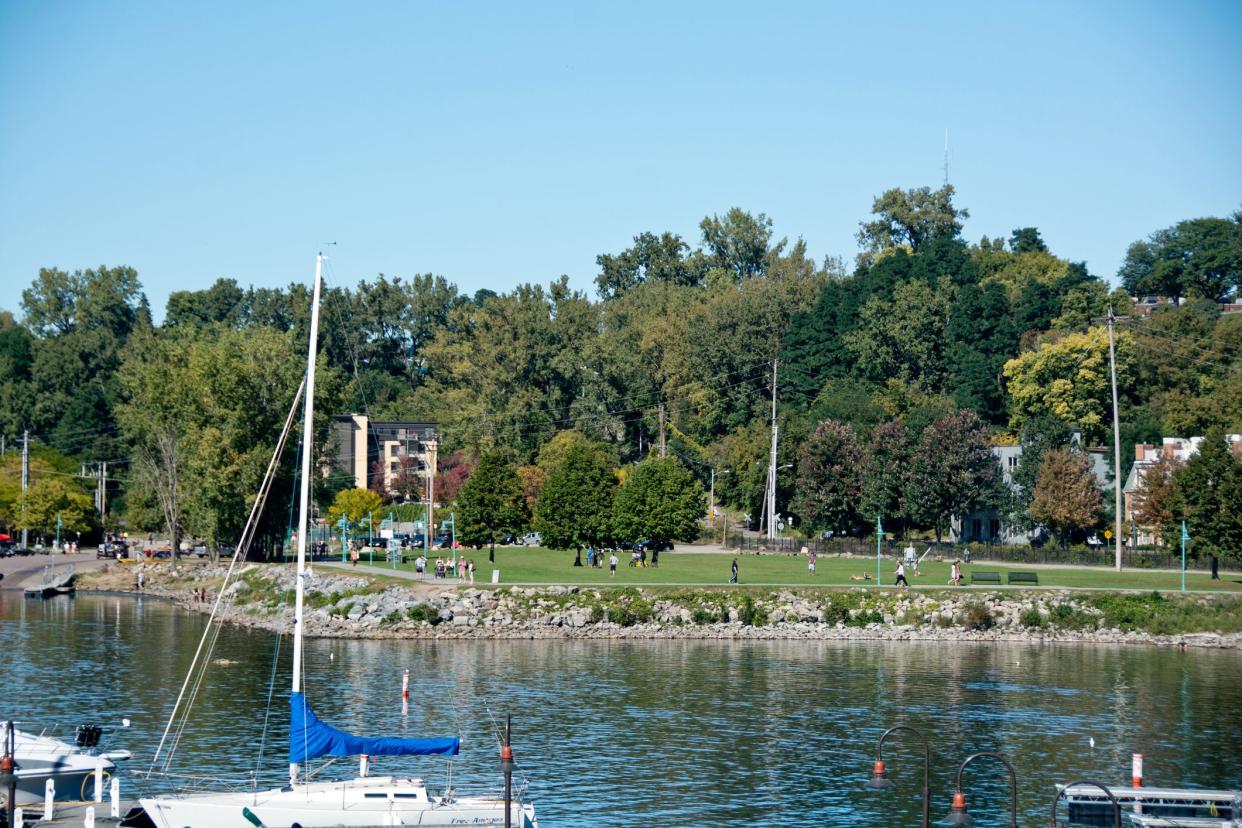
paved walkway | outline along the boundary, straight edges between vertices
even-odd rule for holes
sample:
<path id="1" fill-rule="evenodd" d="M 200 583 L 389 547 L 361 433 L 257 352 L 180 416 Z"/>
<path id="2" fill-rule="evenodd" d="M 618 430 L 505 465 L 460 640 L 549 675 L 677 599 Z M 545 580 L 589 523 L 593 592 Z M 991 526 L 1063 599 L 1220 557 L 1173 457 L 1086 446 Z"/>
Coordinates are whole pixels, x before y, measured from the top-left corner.
<path id="1" fill-rule="evenodd" d="M 432 574 L 419 575 L 412 570 L 386 567 L 382 564 L 366 564 L 360 561 L 357 567 L 350 564 L 337 561 L 319 561 L 314 563 L 313 567 L 325 567 L 347 572 L 353 572 L 364 575 L 383 576 L 392 577 L 412 581 L 429 586 L 454 586 L 469 585 L 469 582 L 455 577 L 437 578 Z"/>
<path id="2" fill-rule="evenodd" d="M 47 566 L 63 567 L 70 564 L 76 572 L 95 570 L 110 562 L 110 559 L 98 559 L 93 548 L 88 552 L 80 552 L 76 554 L 41 554 L 0 558 L 0 573 L 4 576 L 0 583 L 0 589 L 22 589 L 28 580 L 32 585 L 38 582 Z"/>

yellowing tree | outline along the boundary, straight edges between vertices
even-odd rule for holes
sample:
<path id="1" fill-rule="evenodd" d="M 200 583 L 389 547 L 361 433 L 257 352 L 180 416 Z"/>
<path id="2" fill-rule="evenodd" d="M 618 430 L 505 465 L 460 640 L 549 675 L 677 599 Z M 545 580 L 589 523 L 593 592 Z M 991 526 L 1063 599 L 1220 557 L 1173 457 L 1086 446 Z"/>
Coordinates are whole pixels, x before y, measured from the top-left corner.
<path id="1" fill-rule="evenodd" d="M 356 523 L 374 512 L 380 512 L 383 508 L 383 501 L 377 493 L 368 489 L 353 488 L 339 492 L 328 512 L 327 518 L 330 525 L 335 525 L 342 517 L 346 517 L 351 523 Z"/>
<path id="2" fill-rule="evenodd" d="M 1007 362 L 1003 368 L 1011 400 L 1011 428 L 1018 431 L 1029 418 L 1050 416 L 1079 429 L 1088 445 L 1099 443 L 1104 437 L 1111 418 L 1111 394 L 1109 384 L 1109 356 L 1107 331 L 1098 327 L 1081 334 L 1070 334 Z M 1135 361 L 1135 345 L 1127 331 L 1118 331 L 1116 335 L 1118 389 L 1123 393 L 1132 381 Z"/>

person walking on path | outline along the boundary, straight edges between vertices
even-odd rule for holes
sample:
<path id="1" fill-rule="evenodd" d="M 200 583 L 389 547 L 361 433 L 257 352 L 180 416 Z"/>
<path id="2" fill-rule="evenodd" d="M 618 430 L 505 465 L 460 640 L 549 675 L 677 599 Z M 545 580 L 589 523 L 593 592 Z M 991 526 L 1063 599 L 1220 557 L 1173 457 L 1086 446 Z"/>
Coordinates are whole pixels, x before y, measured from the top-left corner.
<path id="1" fill-rule="evenodd" d="M 615 551 L 610 554 L 609 561 L 610 577 L 615 577 L 618 561 Z"/>
<path id="2" fill-rule="evenodd" d="M 909 585 L 906 579 L 905 574 L 904 563 L 899 562 L 896 569 L 895 586 L 900 586 L 905 588 L 909 588 Z"/>
<path id="3" fill-rule="evenodd" d="M 960 560 L 955 560 L 951 567 L 951 577 L 948 583 L 955 586 L 960 585 L 961 577 L 962 578 Z"/>
<path id="4" fill-rule="evenodd" d="M 808 560 L 808 568 L 810 576 L 815 576 L 816 572 L 817 554 L 813 551 L 809 553 Z"/>
<path id="5" fill-rule="evenodd" d="M 733 558 L 731 566 L 731 575 L 729 583 L 735 584 L 738 583 L 738 577 L 739 569 L 737 559 Z"/>
<path id="6" fill-rule="evenodd" d="M 359 550 L 355 548 L 351 548 L 350 553 L 350 558 L 352 566 L 356 568 L 360 555 Z"/>

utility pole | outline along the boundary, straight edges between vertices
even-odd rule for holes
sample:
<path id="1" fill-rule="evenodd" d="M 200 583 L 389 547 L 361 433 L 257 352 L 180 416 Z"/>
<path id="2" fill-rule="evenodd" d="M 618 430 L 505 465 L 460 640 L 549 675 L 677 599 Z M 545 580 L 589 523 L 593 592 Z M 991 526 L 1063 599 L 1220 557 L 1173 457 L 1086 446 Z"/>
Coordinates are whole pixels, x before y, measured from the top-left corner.
<path id="1" fill-rule="evenodd" d="M 107 462 L 102 462 L 100 497 L 101 509 L 100 507 L 101 519 L 101 523 L 106 518 L 107 508 Z"/>
<path id="2" fill-rule="evenodd" d="M 1114 335 L 1114 325 L 1116 318 L 1111 303 L 1108 310 L 1107 324 L 1109 347 L 1111 387 L 1113 410 L 1114 464 L 1115 514 L 1114 536 L 1115 548 L 1115 570 L 1120 572 L 1122 568 L 1122 531 L 1122 481 L 1120 471 L 1120 446 L 1118 400 Z"/>
<path id="3" fill-rule="evenodd" d="M 769 463 L 767 502 L 767 539 L 773 539 L 777 538 L 776 527 L 776 492 L 778 428 L 777 417 L 777 381 L 778 359 L 774 358 L 773 363 L 772 386 L 772 432 Z"/>
<path id="4" fill-rule="evenodd" d="M 23 437 L 23 446 L 21 476 L 21 484 L 23 495 L 29 487 L 29 431 L 25 429 Z M 22 527 L 22 549 L 28 549 L 28 528 Z M 23 497 L 23 524 L 25 515 L 24 502 Z"/>
<path id="5" fill-rule="evenodd" d="M 711 468 L 711 482 L 709 500 L 708 521 L 710 526 L 714 527 L 715 498 L 714 493 L 717 474 L 715 467 Z M 731 472 L 731 470 L 724 470 L 719 473 L 722 476 Z"/>
<path id="6" fill-rule="evenodd" d="M 665 422 L 665 407 L 663 402 L 661 401 L 658 408 L 659 414 L 659 438 L 660 452 L 659 457 L 666 458 Z"/>

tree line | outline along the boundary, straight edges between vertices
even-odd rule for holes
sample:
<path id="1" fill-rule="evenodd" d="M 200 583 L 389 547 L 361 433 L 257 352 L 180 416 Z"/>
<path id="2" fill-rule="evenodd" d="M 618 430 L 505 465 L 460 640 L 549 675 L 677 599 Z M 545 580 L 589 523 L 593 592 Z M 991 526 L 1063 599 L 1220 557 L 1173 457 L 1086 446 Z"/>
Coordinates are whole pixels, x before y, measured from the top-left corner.
<path id="1" fill-rule="evenodd" d="M 882 513 L 907 531 L 945 532 L 950 514 L 990 505 L 1015 523 L 1040 523 L 1068 541 L 1110 517 L 1111 497 L 1080 505 L 1073 517 L 1048 513 L 1081 479 L 1048 470 L 1046 489 L 1060 479 L 1064 496 L 1035 497 L 1041 464 L 1112 442 L 1107 337 L 1100 321 L 1110 309 L 1124 318 L 1115 336 L 1124 477 L 1136 442 L 1242 430 L 1242 315 L 1221 313 L 1221 302 L 1237 295 L 1242 277 L 1242 216 L 1184 221 L 1139 240 L 1128 250 L 1115 291 L 1083 263 L 1054 255 L 1035 226 L 971 243 L 961 236 L 968 215 L 949 187 L 886 190 L 859 227 L 857 260 L 813 259 L 804 241 L 777 237 L 772 218 L 735 208 L 703 219 L 697 240 L 658 230 L 639 232 L 629 247 L 597 256 L 596 298 L 571 288 L 567 278 L 466 295 L 440 275 L 387 276 L 324 288 L 315 449 L 327 465 L 331 413 L 439 422 L 446 490 L 469 505 L 471 477 L 502 464 L 521 484 L 526 511 L 503 511 L 558 538 L 545 497 L 563 486 L 540 456 L 570 432 L 607 457 L 610 502 L 587 510 L 609 523 L 564 540 L 578 543 L 628 528 L 614 501 L 655 453 L 685 471 L 687 491 L 706 490 L 714 472 L 716 501 L 756 525 L 764 505 L 774 366 L 779 428 L 777 506 L 783 518 L 805 531 L 857 531 Z M 175 291 L 158 326 L 132 267 L 101 267 L 73 272 L 44 268 L 21 294 L 19 314 L 0 312 L 0 432 L 8 441 L 0 466 L 0 522 L 46 531 L 50 513 L 80 512 L 83 532 L 100 529 L 81 470 L 110 462 L 110 519 L 138 531 L 170 526 L 219 545 L 234 542 L 303 371 L 299 357 L 309 324 L 309 284 L 255 289 L 223 277 L 207 289 Z M 14 494 L 13 440 L 29 429 L 37 447 L 32 492 Z M 275 488 L 264 530 L 275 537 L 287 529 L 292 476 L 286 472 Z M 1022 472 L 1009 483 L 985 454 L 997 443 L 1023 444 Z M 315 479 L 322 516 L 352 478 L 334 472 Z M 1133 305 L 1151 293 L 1175 300 L 1140 320 Z"/>

